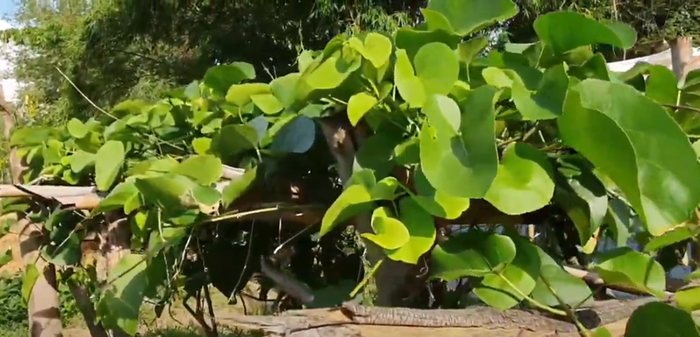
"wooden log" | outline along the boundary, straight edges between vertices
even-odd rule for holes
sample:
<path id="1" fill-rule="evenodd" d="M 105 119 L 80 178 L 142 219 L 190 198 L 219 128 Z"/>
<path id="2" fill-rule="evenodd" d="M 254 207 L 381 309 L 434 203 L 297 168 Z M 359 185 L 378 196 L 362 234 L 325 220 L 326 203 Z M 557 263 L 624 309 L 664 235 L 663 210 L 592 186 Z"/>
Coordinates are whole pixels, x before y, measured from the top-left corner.
<path id="1" fill-rule="evenodd" d="M 501 311 L 490 307 L 478 306 L 454 310 L 424 310 L 397 308 L 364 307 L 352 304 L 344 304 L 341 308 L 288 311 L 278 316 L 251 316 L 237 315 L 220 319 L 221 323 L 247 330 L 258 331 L 269 337 L 316 337 L 320 336 L 345 337 L 380 337 L 396 335 L 407 337 L 437 336 L 446 337 L 579 337 L 576 325 L 562 319 L 552 318 L 532 310 L 522 310 L 516 309 Z M 616 337 L 623 337 L 628 317 L 640 306 L 655 301 L 652 297 L 634 300 L 624 301 L 613 300 L 596 302 L 590 307 L 577 312 L 579 321 L 589 329 L 605 326 Z"/>

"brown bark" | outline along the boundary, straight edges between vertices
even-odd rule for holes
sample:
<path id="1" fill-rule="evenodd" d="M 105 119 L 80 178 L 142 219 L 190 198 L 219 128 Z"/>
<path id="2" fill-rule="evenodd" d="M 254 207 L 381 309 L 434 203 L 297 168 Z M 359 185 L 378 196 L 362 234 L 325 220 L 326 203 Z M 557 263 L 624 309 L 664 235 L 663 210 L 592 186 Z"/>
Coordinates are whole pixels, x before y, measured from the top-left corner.
<path id="1" fill-rule="evenodd" d="M 96 262 L 96 271 L 98 279 L 102 284 L 106 284 L 107 280 L 112 276 L 110 272 L 114 269 L 117 264 L 122 258 L 130 253 L 131 234 L 129 224 L 127 219 L 117 212 L 112 212 L 107 214 L 103 228 L 100 234 L 100 252 Z M 119 329 L 115 329 L 111 331 L 111 337 L 125 337 L 129 335 Z"/>
<path id="2" fill-rule="evenodd" d="M 26 220 L 20 220 L 23 228 L 19 237 L 20 245 L 20 253 L 25 266 L 34 263 L 40 274 L 33 287 L 28 303 L 30 333 L 31 337 L 55 337 L 62 336 L 62 324 L 60 318 L 60 306 L 57 288 L 56 273 L 55 267 L 39 257 L 39 249 L 42 243 L 44 234 L 40 225 L 33 224 Z M 15 112 L 12 105 L 5 100 L 1 84 L 0 86 L 0 106 L 4 127 L 3 134 L 5 141 L 9 142 L 12 129 L 15 124 Z M 21 183 L 21 178 L 24 168 L 14 149 L 9 153 L 9 158 L 12 182 L 16 184 Z"/>
<path id="3" fill-rule="evenodd" d="M 321 119 L 321 127 L 331 152 L 336 160 L 338 173 L 343 185 L 351 178 L 354 159 L 357 149 L 353 143 L 353 138 L 357 136 L 354 129 L 350 124 L 345 114 L 338 114 Z M 401 306 L 401 297 L 406 278 L 413 269 L 411 265 L 386 258 L 382 265 L 375 274 L 375 281 L 377 292 L 376 306 Z M 385 257 L 382 248 L 368 240 L 362 240 L 367 250 L 367 258 L 370 264 L 374 265 Z M 370 213 L 363 213 L 354 218 L 355 229 L 360 233 L 372 233 Z M 361 142 L 361 139 L 355 139 L 356 142 Z"/>

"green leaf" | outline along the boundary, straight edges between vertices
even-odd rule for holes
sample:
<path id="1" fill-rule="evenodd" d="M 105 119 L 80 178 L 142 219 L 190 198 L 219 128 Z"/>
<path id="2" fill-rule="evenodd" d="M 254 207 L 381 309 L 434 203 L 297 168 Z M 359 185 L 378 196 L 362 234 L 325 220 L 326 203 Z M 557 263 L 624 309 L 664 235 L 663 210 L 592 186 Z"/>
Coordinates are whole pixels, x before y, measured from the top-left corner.
<path id="1" fill-rule="evenodd" d="M 460 36 L 465 36 L 482 29 L 497 22 L 504 21 L 511 18 L 517 14 L 518 10 L 517 6 L 510 0 L 430 0 L 428 4 L 427 8 L 422 10 L 424 16 L 430 30 L 434 30 L 441 29 Z"/>
<path id="2" fill-rule="evenodd" d="M 564 113 L 557 121 L 562 139 L 591 162 L 614 181 L 640 216 L 651 234 L 657 236 L 674 226 L 686 221 L 693 210 L 700 202 L 700 164 L 687 137 L 664 109 L 629 86 L 591 79 L 587 79 L 572 88 L 567 96 Z"/>
<path id="3" fill-rule="evenodd" d="M 459 61 L 469 65 L 476 56 L 487 46 L 488 42 L 488 37 L 476 37 L 464 42 L 459 44 L 457 53 L 459 58 Z"/>
<path id="4" fill-rule="evenodd" d="M 121 258 L 115 267 L 110 272 L 110 276 L 107 284 L 111 286 L 105 292 L 98 304 L 97 310 L 101 317 L 101 322 L 108 328 L 119 328 L 129 335 L 135 335 L 138 328 L 138 323 L 139 311 L 145 297 L 144 293 L 148 285 L 149 281 L 147 271 L 147 265 L 145 261 L 145 256 L 137 254 L 130 254 Z"/>
<path id="5" fill-rule="evenodd" d="M 379 200 L 393 200 L 395 191 L 398 186 L 398 182 L 394 177 L 389 177 L 377 182 L 374 172 L 368 169 L 362 169 L 354 172 L 347 182 L 344 190 L 328 209 L 324 215 L 321 225 L 320 236 L 324 235 L 331 231 L 336 225 L 360 213 L 368 212 L 373 209 L 372 201 Z"/>
<path id="6" fill-rule="evenodd" d="M 209 153 L 210 147 L 211 149 L 212 140 L 211 138 L 201 137 L 200 138 L 196 138 L 192 140 L 192 146 L 196 153 L 200 155 L 204 155 Z"/>
<path id="7" fill-rule="evenodd" d="M 534 299 L 541 303 L 552 307 L 556 307 L 560 305 L 559 301 L 552 292 L 553 290 L 568 306 L 575 307 L 580 304 L 586 304 L 591 301 L 591 289 L 584 281 L 570 274 L 560 267 L 558 263 L 548 255 L 540 248 L 536 247 L 541 263 L 540 276 L 537 280 L 537 283 L 531 294 Z"/>
<path id="8" fill-rule="evenodd" d="M 68 157 L 69 164 L 72 171 L 76 173 L 80 173 L 87 168 L 93 166 L 95 163 L 96 155 L 92 153 L 87 152 L 80 150 L 78 150 Z"/>
<path id="9" fill-rule="evenodd" d="M 400 247 L 387 253 L 388 258 L 396 261 L 400 261 L 411 264 L 416 264 L 422 255 L 431 249 L 436 237 L 436 231 L 433 219 L 431 215 L 420 208 L 416 201 L 410 198 L 402 198 L 399 203 L 400 215 L 400 220 L 408 231 L 409 238 L 407 242 Z"/>
<path id="10" fill-rule="evenodd" d="M 257 131 L 252 127 L 247 125 L 233 124 L 222 127 L 217 134 L 215 134 L 212 140 L 212 147 L 216 152 L 222 156 L 234 156 L 244 151 L 251 150 L 255 148 L 258 142 L 258 138 Z"/>
<path id="11" fill-rule="evenodd" d="M 652 302 L 642 306 L 633 312 L 628 321 L 626 330 L 625 337 L 671 336 L 686 337 L 699 337 L 700 333 L 692 315 L 688 312 L 671 306 L 665 303 L 657 302 Z"/>
<path id="12" fill-rule="evenodd" d="M 601 327 L 594 329 L 590 332 L 594 333 L 592 337 L 615 337 L 604 327 Z"/>
<path id="13" fill-rule="evenodd" d="M 368 189 L 362 185 L 349 185 L 327 210 L 323 217 L 319 235 L 322 236 L 328 233 L 338 224 L 358 214 L 370 211 L 372 208 L 372 197 Z"/>
<path id="14" fill-rule="evenodd" d="M 394 165 L 392 161 L 393 151 L 401 138 L 394 135 L 380 132 L 373 135 L 365 139 L 361 146 L 356 153 L 353 168 L 354 170 L 365 169 L 369 169 L 374 170 L 376 177 L 382 177 L 389 174 Z"/>
<path id="15" fill-rule="evenodd" d="M 247 83 L 245 84 L 233 85 L 227 89 L 226 101 L 231 103 L 239 107 L 242 107 L 251 102 L 252 102 L 252 95 L 269 94 L 271 91 L 269 85 L 264 83 Z"/>
<path id="16" fill-rule="evenodd" d="M 259 94 L 251 95 L 250 97 L 254 104 L 261 110 L 266 114 L 272 115 L 277 113 L 281 111 L 285 106 L 272 94 L 267 93 L 265 94 Z"/>
<path id="17" fill-rule="evenodd" d="M 601 276 L 606 283 L 611 284 L 619 285 L 653 294 L 657 296 L 663 296 L 666 282 L 664 269 L 659 263 L 650 257 L 635 251 L 629 247 L 619 247 L 599 254 L 597 257 L 599 262 L 594 268 L 597 273 Z"/>
<path id="18" fill-rule="evenodd" d="M 574 49 L 578 47 L 599 44 L 605 44 L 617 47 L 623 49 L 629 49 L 635 44 L 637 36 L 636 31 L 631 27 L 625 24 L 618 22 L 603 23 L 576 12 L 562 12 L 552 12 L 538 16 L 533 25 L 534 29 L 541 41 L 545 43 L 555 54 L 561 54 Z"/>
<path id="19" fill-rule="evenodd" d="M 365 92 L 361 92 L 354 95 L 349 99 L 347 108 L 347 112 L 350 123 L 354 126 L 358 125 L 357 124 L 367 112 L 371 110 L 377 102 L 377 98 L 370 94 Z"/>
<path id="20" fill-rule="evenodd" d="M 154 204 L 163 209 L 169 210 L 183 208 L 185 200 L 182 199 L 191 189 L 195 184 L 185 176 L 168 174 L 146 178 L 138 178 L 134 180 L 135 185 L 148 203 Z"/>
<path id="21" fill-rule="evenodd" d="M 374 233 L 363 233 L 361 236 L 373 242 L 384 249 L 396 249 L 406 244 L 409 240 L 409 231 L 403 223 L 397 219 L 391 216 L 390 211 L 387 207 L 379 207 L 372 212 L 371 225 Z"/>
<path id="22" fill-rule="evenodd" d="M 608 201 L 606 188 L 598 179 L 592 171 L 594 168 L 580 156 L 573 155 L 559 157 L 560 166 L 555 173 L 556 186 L 553 200 L 565 211 L 576 227 L 579 234 L 581 246 L 585 246 L 588 241 L 602 224 L 604 219 L 608 212 Z"/>
<path id="23" fill-rule="evenodd" d="M 658 103 L 662 104 L 677 105 L 679 91 L 677 85 L 677 80 L 673 72 L 665 66 L 657 65 L 649 65 L 647 78 L 645 88 L 645 95 Z"/>
<path id="24" fill-rule="evenodd" d="M 97 152 L 95 160 L 95 181 L 98 191 L 106 191 L 111 188 L 119 174 L 124 163 L 125 157 L 125 151 L 123 143 L 119 141 L 109 140 Z"/>
<path id="25" fill-rule="evenodd" d="M 278 77 L 271 81 L 269 85 L 271 91 L 275 96 L 285 107 L 289 107 L 293 105 L 296 99 L 296 90 L 298 81 L 301 76 L 301 73 L 292 73 L 284 76 Z"/>
<path id="26" fill-rule="evenodd" d="M 424 175 L 421 165 L 414 170 L 414 185 L 417 192 L 413 197 L 417 203 L 431 214 L 446 219 L 456 219 L 470 207 L 470 198 L 465 198 L 455 197 L 435 189 L 428 181 Z"/>
<path id="27" fill-rule="evenodd" d="M 79 139 L 83 138 L 87 135 L 89 131 L 87 127 L 79 120 L 75 118 L 72 118 L 67 124 L 67 129 L 70 135 L 74 138 Z"/>
<path id="28" fill-rule="evenodd" d="M 498 158 L 496 150 L 494 108 L 497 89 L 490 86 L 482 86 L 477 89 L 473 90 L 463 104 L 460 128 L 461 136 L 444 125 L 452 126 L 454 122 L 453 117 L 445 118 L 446 122 L 438 122 L 437 124 L 425 123 L 420 132 L 420 163 L 426 178 L 435 189 L 455 197 L 466 198 L 483 198 L 497 174 Z M 439 105 L 442 116 L 453 116 L 454 102 Z"/>
<path id="29" fill-rule="evenodd" d="M 311 88 L 323 90 L 324 89 L 334 89 L 341 85 L 354 69 L 342 69 L 341 65 L 342 61 L 337 54 L 329 57 L 317 68 L 312 71 L 306 78 L 306 82 Z"/>
<path id="30" fill-rule="evenodd" d="M 10 249 L 9 247 L 5 252 L 0 255 L 0 267 L 1 267 L 7 264 L 13 260 L 12 251 L 11 247 Z"/>
<path id="31" fill-rule="evenodd" d="M 507 264 L 503 270 L 495 270 L 491 273 L 487 274 L 475 287 L 473 291 L 479 298 L 487 304 L 502 310 L 509 309 L 516 305 L 535 289 L 536 281 L 540 275 L 540 271 L 541 263 L 537 247 L 524 238 L 518 235 L 511 236 L 517 253 L 511 263 Z"/>
<path id="32" fill-rule="evenodd" d="M 479 230 L 470 230 L 466 233 L 451 237 L 446 241 L 435 246 L 432 251 L 429 269 L 432 277 L 439 278 L 448 282 L 466 276 L 482 277 L 496 270 L 500 270 L 513 261 L 516 255 L 516 245 L 510 237 L 497 234 L 486 233 Z"/>
<path id="33" fill-rule="evenodd" d="M 395 53 L 397 59 L 394 71 L 394 80 L 399 93 L 404 100 L 413 108 L 418 108 L 422 106 L 426 99 L 426 92 L 420 79 L 415 74 L 413 67 L 405 50 L 399 48 Z"/>
<path id="34" fill-rule="evenodd" d="M 664 247 L 686 240 L 693 238 L 699 233 L 698 229 L 694 226 L 684 225 L 684 226 L 676 228 L 665 233 L 660 236 L 652 238 L 644 247 L 644 252 L 651 252 L 656 251 Z"/>
<path id="35" fill-rule="evenodd" d="M 21 293 L 22 293 L 22 297 L 25 303 L 28 303 L 33 290 L 35 284 L 40 275 L 40 273 L 35 264 L 32 263 L 27 265 L 24 271 L 23 275 Z"/>
<path id="36" fill-rule="evenodd" d="M 700 269 L 698 269 L 692 272 L 692 273 L 688 275 L 687 280 L 691 280 L 700 279 Z"/>
<path id="37" fill-rule="evenodd" d="M 189 157 L 180 163 L 171 173 L 180 174 L 189 177 L 203 185 L 210 185 L 219 181 L 223 173 L 223 166 L 221 160 L 215 156 L 207 155 L 197 155 Z"/>
<path id="38" fill-rule="evenodd" d="M 630 208 L 622 201 L 618 199 L 613 199 L 609 201 L 608 207 L 608 211 L 604 220 L 610 230 L 611 230 L 617 246 L 625 246 L 627 243 L 630 236 L 630 231 L 634 224 L 634 218 Z"/>
<path id="39" fill-rule="evenodd" d="M 700 287 L 696 287 L 680 290 L 675 293 L 675 299 L 679 307 L 684 309 L 688 311 L 693 311 L 700 310 Z"/>
<path id="40" fill-rule="evenodd" d="M 270 149 L 274 151 L 286 153 L 304 153 L 310 149 L 314 142 L 316 133 L 315 124 L 310 118 L 299 115 L 284 124 L 279 131 L 274 134 Z M 272 133 L 272 127 L 269 132 Z"/>
<path id="41" fill-rule="evenodd" d="M 227 65 L 221 65 L 212 67 L 207 70 L 202 81 L 207 87 L 211 88 L 220 95 L 224 95 L 232 85 L 240 83 L 241 81 L 253 79 L 256 77 L 255 69 L 251 64 L 243 62 L 234 62 Z"/>
<path id="42" fill-rule="evenodd" d="M 485 196 L 483 198 L 501 211 L 510 215 L 517 215 L 537 210 L 548 204 L 552 197 L 554 192 L 553 170 L 544 153 L 525 143 L 512 143 L 504 149 L 502 161 L 499 166 L 497 175 Z"/>
<path id="43" fill-rule="evenodd" d="M 454 51 L 444 43 L 434 42 L 425 45 L 419 49 L 414 58 L 413 62 L 416 73 L 427 95 L 436 94 L 445 95 L 449 94 L 458 78 L 459 72 L 459 61 Z"/>
<path id="44" fill-rule="evenodd" d="M 407 61 L 412 62 L 419 49 L 428 43 L 439 42 L 446 44 L 452 49 L 456 49 L 462 38 L 444 30 L 432 30 L 434 31 L 421 30 L 409 27 L 402 27 L 396 31 L 395 38 L 395 42 L 398 49 L 403 49 L 408 58 Z M 398 50 L 396 55 L 398 58 Z"/>
<path id="45" fill-rule="evenodd" d="M 549 68 L 545 71 L 540 84 L 534 93 L 529 90 L 516 74 L 513 81 L 512 92 L 512 97 L 517 108 L 525 120 L 541 120 L 557 118 L 562 112 L 564 102 L 569 84 L 569 80 L 564 63 Z"/>
<path id="46" fill-rule="evenodd" d="M 361 53 L 363 57 L 370 61 L 375 68 L 379 68 L 388 62 L 392 51 L 392 43 L 389 38 L 381 34 L 373 32 L 369 32 L 365 37 L 363 43 L 358 46 L 361 48 L 355 48 Z"/>
<path id="47" fill-rule="evenodd" d="M 240 179 L 231 181 L 222 191 L 222 198 L 225 209 L 245 193 L 251 187 L 257 176 L 257 171 L 258 167 L 254 167 L 256 168 L 247 169 Z"/>

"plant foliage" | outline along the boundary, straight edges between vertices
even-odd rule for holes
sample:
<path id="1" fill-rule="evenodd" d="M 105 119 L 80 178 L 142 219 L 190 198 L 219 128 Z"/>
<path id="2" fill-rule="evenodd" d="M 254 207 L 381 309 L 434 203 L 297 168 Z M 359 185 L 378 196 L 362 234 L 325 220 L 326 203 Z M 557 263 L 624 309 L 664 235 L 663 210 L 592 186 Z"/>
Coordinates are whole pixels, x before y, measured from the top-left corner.
<path id="1" fill-rule="evenodd" d="M 431 278 L 449 281 L 469 277 L 477 281 L 472 291 L 481 301 L 503 310 L 524 303 L 560 315 L 559 305 L 578 306 L 592 296 L 589 286 L 562 270 L 562 259 L 548 247 L 539 247 L 507 227 L 504 232 L 471 230 L 450 235 L 447 240 L 436 243 L 436 232 L 445 221 L 461 224 L 476 203 L 489 203 L 501 216 L 526 216 L 544 211 L 550 218 L 563 213 L 575 227 L 577 246 L 597 259 L 593 267 L 605 281 L 661 297 L 665 288 L 665 270 L 652 254 L 671 243 L 698 237 L 695 212 L 700 202 L 700 164 L 693 146 L 698 123 L 691 109 L 668 106 L 678 98 L 683 106 L 699 106 L 694 98 L 699 73 L 691 73 L 681 89 L 668 69 L 645 65 L 621 74 L 609 71 L 601 54 L 592 53 L 591 45 L 605 44 L 624 49 L 635 44 L 636 32 L 624 24 L 598 22 L 577 13 L 555 12 L 540 16 L 533 25 L 540 41 L 525 45 L 512 45 L 476 58 L 485 43 L 463 38 L 517 14 L 517 7 L 509 0 L 432 0 L 424 11 L 425 23 L 398 29 L 394 34 L 367 32 L 333 38 L 321 51 L 305 50 L 299 57 L 297 71 L 260 83 L 253 65 L 237 62 L 211 67 L 202 78 L 156 102 L 125 101 L 100 116 L 83 121 L 74 119 L 62 127 L 31 127 L 17 130 L 10 140 L 30 165 L 24 180 L 43 179 L 67 185 L 93 185 L 106 195 L 86 218 L 72 217 L 67 209 L 29 213 L 40 218 L 58 248 L 42 250 L 44 258 L 59 266 L 79 264 L 81 229 L 108 212 L 121 212 L 131 223 L 134 253 L 121 258 L 118 275 L 100 295 L 97 309 L 103 324 L 135 334 L 139 307 L 146 296 L 153 296 L 176 275 L 184 241 L 193 228 L 243 214 L 235 205 L 248 192 L 273 181 L 270 166 L 290 175 L 301 174 L 283 166 L 290 158 L 322 167 L 332 165 L 331 156 L 317 156 L 326 145 L 317 125 L 325 119 L 345 115 L 350 124 L 370 130 L 356 154 L 354 172 L 322 216 L 321 237 L 355 216 L 370 213 L 373 232 L 361 236 L 382 248 L 387 259 L 414 264 L 429 253 Z M 671 335 L 698 336 L 698 330 L 689 312 L 698 308 L 697 289 L 677 293 L 680 309 L 658 302 L 640 308 L 629 321 L 628 336 Z M 648 235 L 647 252 L 636 252 L 623 244 L 634 227 L 620 219 L 637 217 L 640 231 Z M 243 178 L 230 183 L 219 183 L 226 165 L 246 168 Z M 620 247 L 598 254 L 595 249 L 602 237 L 617 239 Z M 320 171 L 330 181 L 334 171 Z M 396 171 L 410 172 L 405 180 Z M 24 281 L 31 283 L 31 268 Z"/>

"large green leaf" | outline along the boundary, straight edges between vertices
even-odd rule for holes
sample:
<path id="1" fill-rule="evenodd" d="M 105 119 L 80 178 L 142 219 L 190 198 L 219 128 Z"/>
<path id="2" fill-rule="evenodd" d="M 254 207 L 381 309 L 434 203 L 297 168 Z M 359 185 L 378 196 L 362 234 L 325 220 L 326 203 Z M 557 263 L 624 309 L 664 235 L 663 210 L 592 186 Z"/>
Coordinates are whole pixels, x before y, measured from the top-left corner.
<path id="1" fill-rule="evenodd" d="M 461 118 L 456 117 L 460 110 L 456 103 L 450 98 L 433 95 L 424 111 L 429 117 L 431 123 L 425 123 L 420 132 L 420 156 L 421 166 L 426 178 L 436 190 L 456 197 L 467 198 L 480 198 L 484 196 L 496 175 L 497 169 L 497 157 L 495 140 L 494 101 L 497 90 L 489 86 L 483 86 L 470 93 L 463 105 Z M 459 123 L 460 135 L 454 128 L 456 123 Z"/>
<path id="2" fill-rule="evenodd" d="M 389 38 L 381 34 L 373 32 L 369 32 L 364 38 L 364 42 L 356 38 L 351 38 L 349 41 L 358 52 L 360 52 L 364 58 L 370 61 L 375 68 L 379 68 L 388 62 L 392 52 L 392 43 Z M 351 43 L 355 41 L 360 43 Z"/>
<path id="3" fill-rule="evenodd" d="M 537 149 L 525 143 L 512 143 L 504 149 L 502 161 L 499 166 L 497 175 L 484 198 L 498 209 L 506 214 L 515 215 L 531 212 L 539 209 L 548 204 L 552 197 L 554 192 L 553 170 L 545 154 Z"/>
<path id="4" fill-rule="evenodd" d="M 194 187 L 194 182 L 185 176 L 169 174 L 170 175 L 163 175 L 146 178 L 135 179 L 135 185 L 148 203 L 154 204 L 163 209 L 170 210 L 181 208 L 187 204 L 185 198 L 188 192 Z"/>
<path id="5" fill-rule="evenodd" d="M 516 15 L 518 11 L 517 6 L 510 0 L 432 0 L 428 2 L 427 8 L 423 10 L 423 14 L 430 30 L 436 30 L 440 29 L 461 36 L 467 35 L 500 21 L 504 21 Z"/>
<path id="6" fill-rule="evenodd" d="M 538 252 L 539 258 L 541 262 L 540 276 L 535 287 L 532 292 L 532 298 L 543 304 L 554 307 L 561 305 L 556 296 L 562 299 L 568 305 L 574 307 L 580 304 L 586 304 L 592 300 L 591 291 L 590 287 L 581 279 L 574 276 L 565 271 L 555 260 L 548 255 L 540 248 L 535 246 Z"/>
<path id="7" fill-rule="evenodd" d="M 221 161 L 219 158 L 209 155 L 196 155 L 187 158 L 178 165 L 171 173 L 180 174 L 189 177 L 201 184 L 208 185 L 218 182 L 222 175 L 223 171 L 223 166 Z"/>
<path id="8" fill-rule="evenodd" d="M 637 40 L 636 31 L 631 27 L 625 24 L 618 22 L 603 23 L 587 17 L 582 14 L 574 12 L 565 12 L 553 12 L 538 16 L 533 26 L 535 31 L 542 42 L 549 46 L 554 53 L 564 53 L 572 50 L 578 47 L 596 44 L 606 44 L 625 49 L 631 48 Z"/>
<path id="9" fill-rule="evenodd" d="M 629 86 L 597 80 L 588 79 L 574 86 L 567 97 L 564 113 L 558 120 L 559 130 L 565 143 L 578 151 L 615 182 L 641 217 L 652 235 L 660 235 L 670 228 L 687 220 L 692 211 L 700 202 L 700 164 L 687 137 L 663 108 Z"/>
<path id="10" fill-rule="evenodd" d="M 408 55 L 407 56 L 406 50 L 401 49 L 397 49 L 395 53 L 397 59 L 394 71 L 394 79 L 397 89 L 401 96 L 411 107 L 418 108 L 422 106 L 426 99 L 426 94 L 420 79 L 415 74 L 415 72 Z"/>
<path id="11" fill-rule="evenodd" d="M 361 92 L 354 95 L 349 99 L 347 109 L 348 118 L 353 126 L 356 126 L 357 124 L 367 112 L 371 110 L 377 102 L 377 98 L 370 94 L 366 92 Z"/>
<path id="12" fill-rule="evenodd" d="M 295 117 L 283 124 L 279 131 L 273 130 L 274 126 L 270 129 L 270 133 L 273 133 L 273 139 L 270 149 L 274 151 L 293 153 L 304 153 L 310 149 L 314 142 L 316 133 L 315 123 L 310 118 L 300 115 Z"/>
<path id="13" fill-rule="evenodd" d="M 320 234 L 322 236 L 328 233 L 337 225 L 358 214 L 370 211 L 374 208 L 372 202 L 378 200 L 393 200 L 395 190 L 398 184 L 395 178 L 389 177 L 377 182 L 373 171 L 368 169 L 363 169 L 355 171 L 347 183 L 344 190 L 328 209 L 324 215 L 321 225 Z"/>
<path id="14" fill-rule="evenodd" d="M 371 225 L 374 233 L 363 233 L 361 236 L 373 242 L 382 248 L 391 250 L 400 248 L 401 247 L 408 243 L 410 235 L 408 230 L 402 222 L 392 216 L 391 211 L 386 207 L 378 207 L 372 212 Z"/>
<path id="15" fill-rule="evenodd" d="M 671 336 L 686 337 L 700 337 L 700 332 L 693 316 L 688 312 L 665 303 L 657 302 L 652 302 L 642 306 L 633 312 L 628 321 L 626 330 L 625 337 Z"/>
<path id="16" fill-rule="evenodd" d="M 630 288 L 650 293 L 658 296 L 662 296 L 665 289 L 666 282 L 664 269 L 659 263 L 652 258 L 636 251 L 629 247 L 620 247 L 601 253 L 597 256 L 598 262 L 594 268 L 597 273 L 604 279 L 606 283 L 620 285 Z"/>
<path id="17" fill-rule="evenodd" d="M 203 78 L 203 83 L 220 95 L 223 96 L 231 86 L 245 80 L 254 79 L 256 76 L 255 69 L 251 64 L 243 62 L 234 62 L 230 64 L 215 66 L 208 69 Z"/>
<path id="18" fill-rule="evenodd" d="M 569 81 L 564 63 L 549 68 L 545 71 L 540 84 L 534 93 L 529 90 L 518 76 L 515 76 L 512 88 L 512 96 L 515 104 L 518 110 L 525 119 L 530 120 L 552 119 L 557 117 L 561 114 L 567 91 L 569 85 Z"/>
<path id="19" fill-rule="evenodd" d="M 408 231 L 409 236 L 408 241 L 398 248 L 387 252 L 387 255 L 390 259 L 412 264 L 416 264 L 421 256 L 431 249 L 436 237 L 436 230 L 432 216 L 424 210 L 411 198 L 402 198 L 399 203 L 400 215 L 400 219 Z"/>
<path id="20" fill-rule="evenodd" d="M 481 282 L 477 283 L 473 291 L 480 299 L 489 305 L 503 310 L 511 308 L 516 305 L 532 292 L 540 275 L 540 271 L 541 263 L 537 247 L 521 236 L 517 235 L 510 236 L 516 248 L 516 256 L 511 262 L 507 264 L 503 270 L 493 270 L 493 272 L 485 275 Z"/>
<path id="21" fill-rule="evenodd" d="M 269 94 L 271 90 L 269 85 L 264 83 L 248 83 L 244 84 L 240 84 L 234 85 L 227 89 L 226 101 L 231 103 L 239 107 L 243 107 L 244 106 L 252 101 L 252 96 L 256 95 Z"/>
<path id="22" fill-rule="evenodd" d="M 608 211 L 608 201 L 606 188 L 598 179 L 592 171 L 593 167 L 580 156 L 573 155 L 559 157 L 560 165 L 555 173 L 556 186 L 554 196 L 554 201 L 563 208 L 578 230 L 581 245 L 585 246 L 589 239 L 601 225 Z"/>
<path id="23" fill-rule="evenodd" d="M 413 59 L 416 75 L 419 79 L 427 95 L 436 94 L 446 95 L 449 94 L 455 82 L 457 81 L 459 73 L 459 61 L 454 51 L 444 43 L 437 42 L 433 42 L 425 45 L 420 48 Z"/>
<path id="24" fill-rule="evenodd" d="M 220 156 L 233 156 L 245 151 L 254 149 L 258 142 L 258 138 L 257 131 L 251 126 L 245 125 L 233 124 L 231 125 L 227 125 L 220 129 L 219 132 L 214 135 L 211 146 Z"/>
<path id="25" fill-rule="evenodd" d="M 510 237 L 502 235 L 486 233 L 474 228 L 466 233 L 451 237 L 446 241 L 435 246 L 431 254 L 430 269 L 431 276 L 442 280 L 449 281 L 468 276 L 482 277 L 496 270 L 501 270 L 516 258 L 516 245 Z"/>
<path id="26" fill-rule="evenodd" d="M 114 183 L 120 172 L 125 160 L 125 151 L 123 143 L 119 141 L 109 140 L 97 152 L 95 160 L 95 182 L 98 190 L 103 191 L 109 190 Z"/>
<path id="27" fill-rule="evenodd" d="M 121 259 L 114 268 L 110 270 L 110 276 L 107 284 L 111 285 L 109 286 L 98 304 L 97 310 L 103 324 L 108 328 L 118 328 L 130 335 L 135 335 L 138 328 L 138 319 L 146 288 L 149 282 L 146 271 L 147 265 L 144 260 L 145 256 L 137 254 L 130 254 L 121 258 Z"/>
<path id="28" fill-rule="evenodd" d="M 429 183 L 424 174 L 421 165 L 414 170 L 414 185 L 417 193 L 412 197 L 416 200 L 417 204 L 426 210 L 431 214 L 446 219 L 456 219 L 465 211 L 469 208 L 471 199 L 456 197 L 437 190 Z"/>

